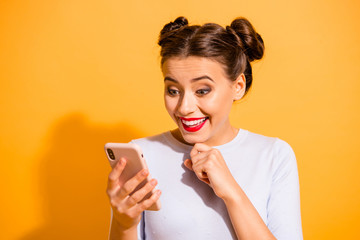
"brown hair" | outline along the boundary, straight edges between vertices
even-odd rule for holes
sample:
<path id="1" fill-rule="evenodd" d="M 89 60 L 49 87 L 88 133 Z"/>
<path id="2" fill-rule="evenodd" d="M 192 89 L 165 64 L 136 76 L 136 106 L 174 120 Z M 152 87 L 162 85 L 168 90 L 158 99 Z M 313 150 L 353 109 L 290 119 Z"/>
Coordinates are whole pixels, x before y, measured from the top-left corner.
<path id="1" fill-rule="evenodd" d="M 248 20 L 244 18 L 238 18 L 233 21 L 230 26 L 223 27 L 214 23 L 207 23 L 203 25 L 188 25 L 188 20 L 184 17 L 178 17 L 176 20 L 165 25 L 161 31 L 158 43 L 161 47 L 161 64 L 171 57 L 183 57 L 194 56 L 211 58 L 222 64 L 229 79 L 234 81 L 243 72 L 246 79 L 246 94 L 250 88 L 252 83 L 252 70 L 250 62 L 263 58 L 264 48 L 264 43 L 260 35 L 256 32 L 254 28 Z"/>

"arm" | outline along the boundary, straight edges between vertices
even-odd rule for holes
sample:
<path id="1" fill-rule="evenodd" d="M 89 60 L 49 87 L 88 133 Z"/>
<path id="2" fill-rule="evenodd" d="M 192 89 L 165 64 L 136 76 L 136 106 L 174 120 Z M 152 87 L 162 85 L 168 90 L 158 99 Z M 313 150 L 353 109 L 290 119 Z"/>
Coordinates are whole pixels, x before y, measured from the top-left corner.
<path id="1" fill-rule="evenodd" d="M 265 224 L 255 208 L 250 201 L 239 185 L 234 186 L 234 192 L 223 198 L 229 214 L 230 218 L 238 239 L 259 239 L 263 240 L 268 239 L 276 239 Z"/>
<path id="2" fill-rule="evenodd" d="M 119 221 L 112 220 L 111 223 L 110 231 L 109 240 L 120 240 L 118 239 L 125 240 L 137 240 L 137 228 L 135 227 L 130 229 L 124 230 L 123 231 L 122 226 L 117 222 Z"/>
<path id="3" fill-rule="evenodd" d="M 112 209 L 112 219 L 109 239 L 112 240 L 118 239 L 125 240 L 137 240 L 137 225 L 139 224 L 141 217 L 141 213 L 155 203 L 159 198 L 161 193 L 158 189 L 148 200 L 140 201 L 156 186 L 157 182 L 154 178 L 140 189 L 130 196 L 129 194 L 133 192 L 136 187 L 148 176 L 149 172 L 144 169 L 138 173 L 132 178 L 122 185 L 119 182 L 119 178 L 126 164 L 126 160 L 122 158 L 116 165 L 109 175 L 107 194 L 109 198 Z"/>
<path id="4" fill-rule="evenodd" d="M 275 238 L 267 227 L 258 213 L 248 198 L 231 174 L 219 150 L 210 147 L 204 144 L 196 144 L 190 154 L 192 160 L 188 159 L 183 164 L 196 173 L 198 178 L 212 187 L 216 195 L 222 199 L 223 199 L 226 206 L 234 229 L 238 239 L 244 240 L 253 239 L 275 239 Z"/>
<path id="5" fill-rule="evenodd" d="M 299 181 L 296 158 L 292 148 L 284 141 L 277 139 L 274 145 L 274 163 L 272 183 L 270 195 L 268 202 L 268 227 L 278 239 L 290 239 L 299 240 L 303 239 L 302 232 L 300 206 L 300 200 Z"/>

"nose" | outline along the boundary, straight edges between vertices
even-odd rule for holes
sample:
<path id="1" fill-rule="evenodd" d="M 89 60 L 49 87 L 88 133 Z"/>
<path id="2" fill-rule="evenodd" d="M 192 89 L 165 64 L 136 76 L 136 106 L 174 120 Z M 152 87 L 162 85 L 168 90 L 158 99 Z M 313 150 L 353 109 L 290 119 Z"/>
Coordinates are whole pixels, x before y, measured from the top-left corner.
<path id="1" fill-rule="evenodd" d="M 179 103 L 178 101 L 177 112 L 182 116 L 186 116 L 196 111 L 197 106 L 196 103 L 196 99 L 191 94 L 185 93 L 180 97 Z"/>

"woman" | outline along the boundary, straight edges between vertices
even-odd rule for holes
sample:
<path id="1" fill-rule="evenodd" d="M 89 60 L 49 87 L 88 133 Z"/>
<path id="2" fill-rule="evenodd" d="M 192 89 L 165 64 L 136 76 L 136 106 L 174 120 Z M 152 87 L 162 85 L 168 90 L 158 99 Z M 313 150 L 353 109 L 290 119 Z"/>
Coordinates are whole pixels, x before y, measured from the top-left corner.
<path id="1" fill-rule="evenodd" d="M 282 140 L 263 136 L 232 126 L 228 118 L 233 102 L 239 100 L 248 92 L 252 82 L 252 72 L 250 62 L 262 58 L 264 50 L 263 40 L 246 18 L 238 18 L 225 28 L 213 23 L 197 26 L 189 26 L 186 18 L 180 17 L 173 22 L 166 24 L 160 33 L 159 44 L 161 48 L 161 63 L 165 87 L 164 98 L 167 111 L 178 126 L 177 129 L 152 137 L 134 140 L 143 150 L 149 169 L 140 172 L 121 187 L 117 181 L 127 163 L 123 158 L 110 173 L 107 192 L 110 199 L 113 213 L 110 239 L 244 239 L 302 239 L 297 166 L 295 157 L 290 146 Z M 149 172 L 156 177 L 136 193 L 129 195 L 136 186 L 145 179 Z M 160 211 L 144 211 L 161 196 L 162 207 Z M 140 200 L 158 184 L 158 189 L 146 202 Z"/>

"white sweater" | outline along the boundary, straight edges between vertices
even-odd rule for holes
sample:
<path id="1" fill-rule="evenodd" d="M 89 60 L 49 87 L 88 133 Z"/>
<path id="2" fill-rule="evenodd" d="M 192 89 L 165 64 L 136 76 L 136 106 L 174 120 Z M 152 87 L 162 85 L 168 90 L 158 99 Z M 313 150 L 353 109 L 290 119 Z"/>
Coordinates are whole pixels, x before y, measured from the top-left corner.
<path id="1" fill-rule="evenodd" d="M 138 227 L 138 238 L 149 240 L 218 240 L 237 239 L 223 201 L 215 195 L 212 189 L 206 184 L 197 179 L 194 173 L 188 170 L 183 163 L 189 156 L 192 146 L 186 145 L 176 140 L 169 131 L 162 134 L 132 141 L 140 146 L 143 151 L 151 176 L 158 180 L 158 188 L 162 190 L 161 201 L 162 207 L 160 211 L 145 211 Z M 244 191 L 270 230 L 278 240 L 293 240 L 302 239 L 302 232 L 300 210 L 298 173 L 295 156 L 290 146 L 285 142 L 277 138 L 270 138 L 241 129 L 235 138 L 230 142 L 214 148 L 219 149 L 235 179 Z"/>

